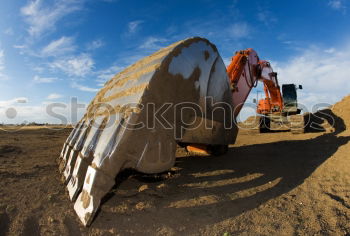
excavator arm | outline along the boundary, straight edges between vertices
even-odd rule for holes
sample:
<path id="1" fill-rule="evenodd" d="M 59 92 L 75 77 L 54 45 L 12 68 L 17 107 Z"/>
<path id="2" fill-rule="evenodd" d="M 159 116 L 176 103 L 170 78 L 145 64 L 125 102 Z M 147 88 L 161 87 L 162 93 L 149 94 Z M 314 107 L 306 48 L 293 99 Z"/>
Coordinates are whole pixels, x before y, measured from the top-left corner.
<path id="1" fill-rule="evenodd" d="M 274 72 L 269 62 L 259 59 L 256 53 L 253 49 L 247 49 L 236 53 L 227 69 L 228 76 L 230 81 L 230 85 L 232 92 L 232 97 L 233 105 L 235 109 L 234 114 L 235 118 L 236 118 L 252 88 L 256 86 L 258 81 L 262 81 L 264 88 L 265 98 L 259 100 L 257 107 L 256 112 L 262 116 L 253 118 L 247 122 L 251 125 L 252 132 L 260 132 L 260 130 L 290 130 L 291 132 L 296 134 L 304 132 L 304 119 L 303 115 L 300 115 L 300 109 L 297 108 L 296 95 L 296 86 L 292 84 L 283 85 L 284 95 L 289 93 L 292 94 L 290 101 L 285 101 L 281 93 L 281 90 L 278 81 L 276 72 Z"/>
<path id="2" fill-rule="evenodd" d="M 232 97 L 234 108 L 234 116 L 237 117 L 252 88 L 257 86 L 257 82 L 260 81 L 264 83 L 264 90 L 266 98 L 260 101 L 257 110 L 258 114 L 264 114 L 270 111 L 282 111 L 283 107 L 283 100 L 277 78 L 277 73 L 273 71 L 272 67 L 268 61 L 260 60 L 256 52 L 252 49 L 245 49 L 247 50 L 237 51 L 230 64 L 227 68 L 227 73 L 229 77 L 231 90 L 232 90 Z"/>

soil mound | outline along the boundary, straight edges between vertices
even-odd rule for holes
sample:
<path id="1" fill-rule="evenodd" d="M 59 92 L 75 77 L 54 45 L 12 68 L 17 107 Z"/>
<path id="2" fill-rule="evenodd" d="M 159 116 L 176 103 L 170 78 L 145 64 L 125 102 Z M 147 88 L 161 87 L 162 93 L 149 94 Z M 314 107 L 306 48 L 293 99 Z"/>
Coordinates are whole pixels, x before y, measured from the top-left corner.
<path id="1" fill-rule="evenodd" d="M 332 108 L 333 113 L 337 116 L 343 120 L 345 126 L 344 129 L 345 130 L 344 134 L 349 135 L 350 133 L 350 128 L 349 130 L 350 124 L 350 95 L 347 96 L 342 99 L 342 100 L 335 104 Z"/>

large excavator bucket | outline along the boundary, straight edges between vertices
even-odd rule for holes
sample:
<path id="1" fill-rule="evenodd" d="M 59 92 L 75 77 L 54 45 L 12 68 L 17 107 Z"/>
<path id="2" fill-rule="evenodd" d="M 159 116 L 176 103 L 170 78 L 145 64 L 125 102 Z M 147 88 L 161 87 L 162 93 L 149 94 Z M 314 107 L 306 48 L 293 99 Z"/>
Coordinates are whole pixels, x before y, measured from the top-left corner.
<path id="1" fill-rule="evenodd" d="M 160 173 L 174 166 L 177 143 L 224 145 L 234 142 L 237 134 L 237 129 L 233 121 L 232 100 L 231 92 L 225 66 L 215 46 L 205 39 L 199 38 L 190 38 L 173 44 L 160 50 L 152 55 L 144 58 L 116 75 L 106 83 L 89 105 L 86 113 L 71 133 L 65 143 L 59 159 L 59 166 L 68 189 L 70 200 L 75 201 L 74 208 L 79 218 L 85 226 L 90 224 L 100 204 L 101 200 L 115 184 L 115 178 L 120 171 L 127 168 L 132 168 L 144 173 Z"/>

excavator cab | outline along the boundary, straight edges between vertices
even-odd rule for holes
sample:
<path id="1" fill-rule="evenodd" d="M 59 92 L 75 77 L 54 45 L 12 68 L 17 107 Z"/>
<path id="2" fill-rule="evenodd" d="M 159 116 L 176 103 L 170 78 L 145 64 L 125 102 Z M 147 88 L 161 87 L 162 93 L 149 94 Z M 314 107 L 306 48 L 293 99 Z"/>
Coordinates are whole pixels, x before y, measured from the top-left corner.
<path id="1" fill-rule="evenodd" d="M 284 112 L 300 114 L 300 109 L 298 109 L 297 94 L 296 90 L 298 89 L 302 89 L 302 87 L 300 84 L 298 87 L 294 84 L 283 84 L 282 87 L 282 93 L 284 105 L 284 109 L 283 110 Z"/>

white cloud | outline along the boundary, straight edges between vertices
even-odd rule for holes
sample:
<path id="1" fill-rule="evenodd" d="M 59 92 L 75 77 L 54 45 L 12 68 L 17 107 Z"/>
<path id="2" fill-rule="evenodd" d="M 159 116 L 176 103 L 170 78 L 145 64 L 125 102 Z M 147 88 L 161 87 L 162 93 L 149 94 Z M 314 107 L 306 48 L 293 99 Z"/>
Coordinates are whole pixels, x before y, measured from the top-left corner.
<path id="1" fill-rule="evenodd" d="M 69 57 L 70 58 L 64 58 L 53 61 L 55 62 L 49 63 L 49 65 L 52 69 L 56 69 L 60 70 L 70 76 L 74 76 L 83 77 L 88 74 L 91 73 L 94 66 L 94 62 L 90 55 L 88 54 L 81 54 L 81 55 Z"/>
<path id="2" fill-rule="evenodd" d="M 25 45 L 13 45 L 14 48 L 19 49 L 24 49 L 28 47 Z"/>
<path id="3" fill-rule="evenodd" d="M 49 94 L 47 97 L 47 99 L 52 100 L 60 98 L 64 97 L 63 96 L 63 95 L 55 93 L 51 93 L 53 94 Z"/>
<path id="4" fill-rule="evenodd" d="M 137 21 L 132 21 L 128 23 L 128 32 L 131 33 L 131 34 L 136 32 L 139 28 L 140 24 L 141 24 L 144 22 L 140 20 L 135 20 Z"/>
<path id="5" fill-rule="evenodd" d="M 333 104 L 350 93 L 350 84 L 348 80 L 350 72 L 350 45 L 343 47 L 338 47 L 341 49 L 332 48 L 331 53 L 329 49 L 322 49 L 317 47 L 313 47 L 309 49 L 305 49 L 303 53 L 293 58 L 286 63 L 281 64 L 271 62 L 274 66 L 274 70 L 278 72 L 281 84 L 286 83 L 303 84 L 303 90 L 299 90 L 299 101 L 309 107 L 309 108 L 317 103 L 328 103 Z"/>
<path id="6" fill-rule="evenodd" d="M 332 9 L 342 12 L 344 14 L 346 14 L 347 6 L 345 4 L 344 0 L 330 0 L 328 3 L 328 4 Z"/>
<path id="7" fill-rule="evenodd" d="M 326 49 L 323 51 L 330 54 L 335 52 L 335 48 L 327 48 L 329 49 Z"/>
<path id="8" fill-rule="evenodd" d="M 13 29 L 12 28 L 8 28 L 2 32 L 4 32 L 4 34 L 9 35 L 13 35 L 14 33 Z"/>
<path id="9" fill-rule="evenodd" d="M 163 38 L 152 37 L 148 37 L 140 47 L 142 49 L 147 49 L 156 50 L 162 47 L 165 42 L 167 42 L 167 40 Z"/>
<path id="10" fill-rule="evenodd" d="M 269 11 L 265 10 L 260 10 L 257 15 L 258 20 L 263 23 L 267 26 L 271 26 L 273 24 L 277 22 L 277 18 L 275 18 L 273 14 Z"/>
<path id="11" fill-rule="evenodd" d="M 0 71 L 4 70 L 5 68 L 4 63 L 4 59 L 5 55 L 3 50 L 0 50 Z"/>
<path id="12" fill-rule="evenodd" d="M 72 87 L 82 91 L 89 92 L 96 92 L 100 90 L 97 88 L 93 88 L 79 84 L 75 82 L 73 84 L 72 82 Z"/>
<path id="13" fill-rule="evenodd" d="M 232 62 L 232 56 L 230 57 L 222 57 L 224 63 L 226 67 Z"/>
<path id="14" fill-rule="evenodd" d="M 60 38 L 51 42 L 45 47 L 43 48 L 41 52 L 42 56 L 57 56 L 66 54 L 75 50 L 74 39 L 71 37 L 66 37 L 64 36 Z"/>
<path id="15" fill-rule="evenodd" d="M 36 83 L 51 83 L 57 80 L 57 78 L 49 77 L 40 77 L 36 75 L 35 77 L 34 75 L 33 81 Z"/>
<path id="16" fill-rule="evenodd" d="M 9 100 L 0 101 L 0 108 L 6 107 L 6 108 L 13 105 L 17 104 L 21 104 L 28 103 L 28 98 L 24 97 L 16 97 L 18 98 L 14 98 Z"/>
<path id="17" fill-rule="evenodd" d="M 45 68 L 41 66 L 35 65 L 37 66 L 32 67 L 32 70 L 38 73 L 43 73 L 45 70 Z"/>
<path id="18" fill-rule="evenodd" d="M 98 39 L 99 40 L 95 40 L 91 42 L 87 45 L 87 50 L 94 50 L 100 48 L 105 44 L 102 40 Z"/>
<path id="19" fill-rule="evenodd" d="M 5 67 L 5 55 L 4 51 L 0 49 L 0 80 L 7 80 L 8 78 L 8 76 L 4 73 Z"/>
<path id="20" fill-rule="evenodd" d="M 40 0 L 32 0 L 25 6 L 21 8 L 21 14 L 24 16 L 26 21 L 29 25 L 28 31 L 30 35 L 35 36 L 39 36 L 46 31 L 50 31 L 55 29 L 56 23 L 62 19 L 62 18 L 71 13 L 82 9 L 84 1 L 74 0 L 58 0 L 53 3 L 49 4 L 44 4 L 44 1 Z"/>
<path id="21" fill-rule="evenodd" d="M 243 22 L 238 22 L 240 23 L 235 23 L 231 25 L 227 28 L 228 34 L 231 37 L 235 39 L 238 39 L 245 38 L 249 37 L 250 31 L 251 31 L 250 28 L 247 23 Z"/>
<path id="22" fill-rule="evenodd" d="M 9 117 L 7 112 L 9 107 L 0 107 L 0 119 L 2 123 L 9 124 L 19 124 L 33 122 L 40 123 L 63 124 L 75 123 L 81 119 L 84 114 L 86 110 L 87 104 L 85 103 L 79 102 L 80 107 L 77 107 L 75 103 L 70 103 L 66 104 L 64 103 L 60 103 L 60 106 L 54 106 L 51 108 L 52 112 L 48 112 L 49 105 L 53 102 L 46 102 L 36 105 L 18 105 L 12 104 L 10 109 L 15 109 L 14 117 Z M 65 120 L 58 119 L 57 115 L 63 116 Z M 81 107 L 82 104 L 85 107 Z"/>
<path id="23" fill-rule="evenodd" d="M 331 2 L 330 0 L 328 4 L 331 8 L 336 9 L 338 9 L 336 10 L 343 8 L 343 4 L 341 0 L 331 0 Z"/>

